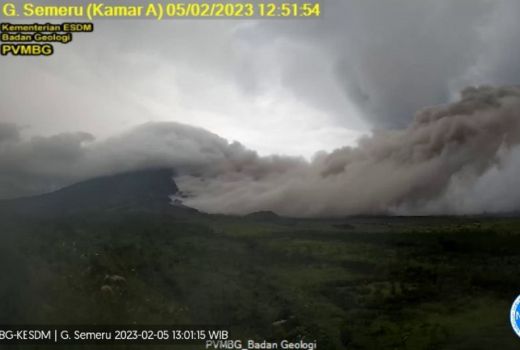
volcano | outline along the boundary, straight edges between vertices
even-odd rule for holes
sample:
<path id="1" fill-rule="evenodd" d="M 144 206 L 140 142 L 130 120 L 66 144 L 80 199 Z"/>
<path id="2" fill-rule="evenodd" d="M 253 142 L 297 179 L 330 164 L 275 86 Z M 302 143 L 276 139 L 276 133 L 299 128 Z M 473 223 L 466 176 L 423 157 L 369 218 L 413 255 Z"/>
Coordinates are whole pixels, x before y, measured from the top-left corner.
<path id="1" fill-rule="evenodd" d="M 180 204 L 172 205 L 171 201 L 169 196 L 179 192 L 178 188 L 173 179 L 173 171 L 169 169 L 148 169 L 95 178 L 74 184 L 56 191 L 37 196 L 0 201 L 0 212 L 13 214 L 45 217 L 72 214 L 81 212 L 132 211 L 151 211 L 155 212 L 192 210 Z"/>

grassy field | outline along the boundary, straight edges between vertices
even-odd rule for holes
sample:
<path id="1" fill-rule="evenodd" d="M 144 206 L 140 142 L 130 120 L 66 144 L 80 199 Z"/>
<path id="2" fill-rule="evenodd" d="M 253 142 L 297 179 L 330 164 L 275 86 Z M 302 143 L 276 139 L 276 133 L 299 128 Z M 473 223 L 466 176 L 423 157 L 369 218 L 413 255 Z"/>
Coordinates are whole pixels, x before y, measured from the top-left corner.
<path id="1" fill-rule="evenodd" d="M 196 214 L 170 215 L 146 213 L 93 213 L 50 219 L 25 219 L 5 216 L 0 222 L 0 324 L 216 324 L 230 327 L 234 338 L 268 340 L 295 339 L 317 340 L 319 349 L 518 349 L 520 344 L 509 323 L 509 307 L 520 291 L 520 219 L 502 218 L 388 218 L 364 217 L 339 220 L 307 220 L 285 219 L 267 214 L 242 218 Z M 108 273 L 123 276 L 127 282 L 114 288 L 114 295 L 107 295 L 100 290 Z"/>

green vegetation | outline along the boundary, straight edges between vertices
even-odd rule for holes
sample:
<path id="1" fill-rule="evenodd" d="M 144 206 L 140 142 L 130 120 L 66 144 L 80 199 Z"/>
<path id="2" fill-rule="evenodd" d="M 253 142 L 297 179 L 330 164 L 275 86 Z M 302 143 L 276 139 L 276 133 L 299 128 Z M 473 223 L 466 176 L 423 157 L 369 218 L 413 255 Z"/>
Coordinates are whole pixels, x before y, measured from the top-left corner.
<path id="1" fill-rule="evenodd" d="M 242 218 L 221 216 L 208 216 L 188 211 L 178 215 L 143 212 L 126 213 L 114 212 L 74 214 L 52 219 L 24 219 L 14 216 L 6 216 L 0 220 L 0 324 L 215 324 L 229 326 L 235 338 L 265 340 L 298 339 L 317 340 L 320 349 L 518 349 L 520 343 L 509 324 L 509 307 L 520 290 L 520 218 L 353 218 L 342 220 L 302 220 L 277 218 L 266 215 Z M 106 274 L 123 276 L 127 282 L 113 288 L 113 295 L 101 291 Z"/>

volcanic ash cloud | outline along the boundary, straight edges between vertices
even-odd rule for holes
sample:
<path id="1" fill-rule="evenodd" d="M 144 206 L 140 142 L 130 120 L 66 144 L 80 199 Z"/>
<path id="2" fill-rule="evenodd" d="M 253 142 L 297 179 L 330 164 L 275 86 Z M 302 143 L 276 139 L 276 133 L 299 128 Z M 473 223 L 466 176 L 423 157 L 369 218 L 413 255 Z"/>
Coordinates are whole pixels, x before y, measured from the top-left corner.
<path id="1" fill-rule="evenodd" d="M 319 152 L 310 163 L 302 158 L 278 156 L 262 157 L 238 143 L 233 143 L 202 129 L 171 122 L 144 124 L 120 135 L 103 141 L 94 141 L 93 136 L 85 133 L 65 133 L 47 137 L 39 136 L 26 140 L 22 138 L 20 129 L 10 124 L 0 124 L 0 197 L 4 198 L 41 193 L 92 177 L 133 170 L 162 167 L 173 168 L 176 174 L 175 180 L 183 193 L 184 204 L 209 213 L 243 214 L 263 210 L 271 210 L 283 215 L 301 217 L 354 215 L 361 214 L 473 214 L 518 211 L 520 207 L 520 187 L 518 183 L 520 164 L 520 87 L 480 87 L 465 89 L 456 103 L 419 110 L 409 128 L 398 130 L 378 130 L 360 140 L 358 146 L 341 148 L 330 153 Z"/>
<path id="2" fill-rule="evenodd" d="M 362 139 L 357 147 L 346 147 L 327 154 L 318 154 L 310 164 L 284 167 L 274 164 L 265 164 L 261 168 L 247 167 L 209 177 L 182 176 L 177 181 L 191 196 L 185 203 L 209 212 L 244 213 L 260 210 L 272 210 L 283 215 L 298 216 L 328 216 L 368 214 L 460 214 L 518 210 L 520 206 L 520 188 L 514 184 L 520 168 L 511 165 L 520 163 L 520 152 L 517 148 L 520 138 L 520 89 L 516 87 L 500 88 L 481 87 L 464 89 L 460 101 L 449 105 L 428 108 L 418 112 L 412 124 L 405 130 L 382 130 Z M 266 159 L 258 159 L 255 163 L 264 163 Z"/>

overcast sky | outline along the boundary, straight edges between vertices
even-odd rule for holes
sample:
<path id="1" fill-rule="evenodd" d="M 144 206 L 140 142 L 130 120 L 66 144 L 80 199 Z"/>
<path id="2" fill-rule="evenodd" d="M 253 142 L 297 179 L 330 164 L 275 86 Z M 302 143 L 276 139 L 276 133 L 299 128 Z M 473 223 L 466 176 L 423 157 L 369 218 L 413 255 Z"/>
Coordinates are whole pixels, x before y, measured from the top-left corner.
<path id="1" fill-rule="evenodd" d="M 24 128 L 23 135 L 49 135 L 62 132 L 83 131 L 103 139 L 148 121 L 175 121 L 203 127 L 229 140 L 236 140 L 261 154 L 281 154 L 311 156 L 316 152 L 354 144 L 359 136 L 375 128 L 402 128 L 409 124 L 418 108 L 454 100 L 460 88 L 469 85 L 518 83 L 520 76 L 519 14 L 520 2 L 513 0 L 325 0 L 322 18 L 313 20 L 170 20 L 159 22 L 152 20 L 102 20 L 95 22 L 95 33 L 76 34 L 73 42 L 66 45 L 56 44 L 55 55 L 45 58 L 0 57 L 0 121 L 13 122 Z"/>

